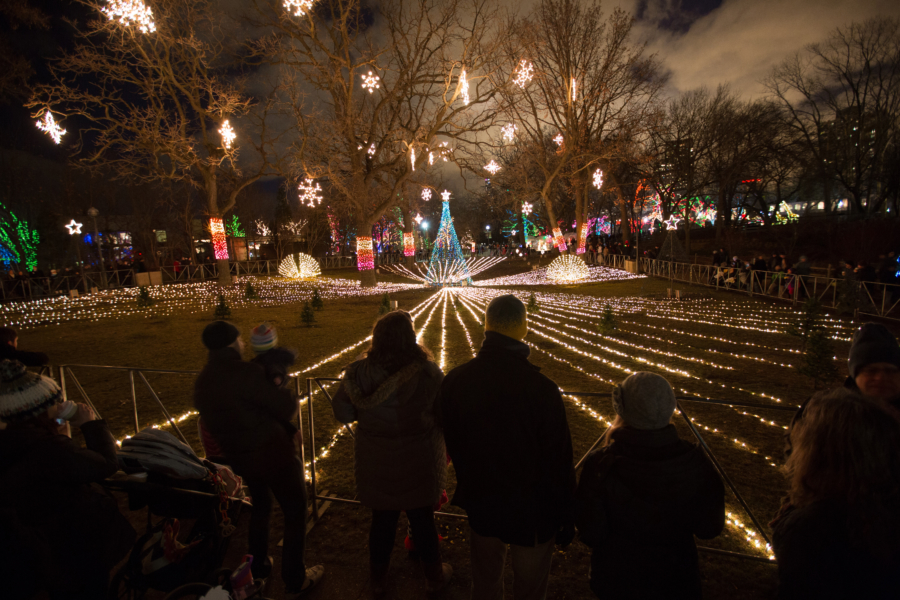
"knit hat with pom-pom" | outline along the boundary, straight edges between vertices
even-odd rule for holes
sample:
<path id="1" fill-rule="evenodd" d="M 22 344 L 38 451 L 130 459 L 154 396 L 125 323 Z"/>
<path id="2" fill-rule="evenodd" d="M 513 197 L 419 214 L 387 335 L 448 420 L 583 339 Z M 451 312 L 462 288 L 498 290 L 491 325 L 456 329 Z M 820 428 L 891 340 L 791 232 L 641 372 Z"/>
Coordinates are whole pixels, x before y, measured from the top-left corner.
<path id="1" fill-rule="evenodd" d="M 40 414 L 61 400 L 61 391 L 56 382 L 48 377 L 27 371 L 25 365 L 15 360 L 2 360 L 0 364 L 0 420 L 7 422 L 24 421 Z"/>
<path id="2" fill-rule="evenodd" d="M 275 347 L 278 340 L 277 331 L 269 323 L 264 322 L 252 330 L 251 341 L 251 347 L 254 352 L 258 354 L 265 352 Z"/>

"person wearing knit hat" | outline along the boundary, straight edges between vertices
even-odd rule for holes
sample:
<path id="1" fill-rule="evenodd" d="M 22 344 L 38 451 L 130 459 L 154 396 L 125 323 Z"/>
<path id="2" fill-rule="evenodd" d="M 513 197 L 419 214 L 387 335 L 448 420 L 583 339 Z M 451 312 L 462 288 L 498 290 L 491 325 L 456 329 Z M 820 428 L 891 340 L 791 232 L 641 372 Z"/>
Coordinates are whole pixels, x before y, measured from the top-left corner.
<path id="1" fill-rule="evenodd" d="M 211 351 L 220 350 L 232 345 L 240 339 L 240 331 L 230 322 L 220 320 L 216 320 L 205 327 L 202 333 L 202 341 L 205 347 Z"/>
<path id="2" fill-rule="evenodd" d="M 3 597 L 106 598 L 110 569 L 126 555 L 136 537 L 134 529 L 119 511 L 116 501 L 94 486 L 117 472 L 116 443 L 107 425 L 84 403 L 60 414 L 60 389 L 52 379 L 28 372 L 23 363 L 4 359 L 0 364 L 0 417 L 8 424 L 0 433 L 0 489 L 4 490 L 3 510 L 0 514 L 3 544 L 0 550 L 0 563 L 12 574 L 12 590 L 5 584 Z M 56 419 L 64 415 L 70 424 L 81 429 L 85 448 L 61 433 Z M 32 587 L 21 595 L 14 591 L 18 584 Z"/>
<path id="3" fill-rule="evenodd" d="M 695 537 L 710 539 L 720 534 L 725 525 L 724 486 L 715 469 L 698 445 L 681 439 L 671 420 L 677 405 L 673 388 L 662 376 L 648 372 L 636 372 L 614 388 L 612 398 L 617 417 L 605 435 L 606 444 L 588 455 L 577 487 L 575 521 L 582 541 L 592 549 L 590 585 L 595 594 L 604 598 L 702 598 Z"/>
<path id="4" fill-rule="evenodd" d="M 276 386 L 281 386 L 287 381 L 290 368 L 296 360 L 296 351 L 277 346 L 278 338 L 276 329 L 268 322 L 264 322 L 252 330 L 251 341 L 251 348 L 257 356 L 250 361 L 259 364 L 265 369 L 267 378 Z"/>
<path id="5" fill-rule="evenodd" d="M 278 339 L 277 332 L 268 322 L 264 322 L 252 330 L 251 339 L 251 348 L 256 354 L 260 354 L 274 348 L 277 344 Z"/>
<path id="6" fill-rule="evenodd" d="M 850 378 L 847 383 L 847 387 L 856 387 L 864 395 L 887 403 L 900 411 L 900 346 L 896 337 L 883 325 L 874 323 L 866 323 L 854 334 L 848 358 L 848 367 Z"/>

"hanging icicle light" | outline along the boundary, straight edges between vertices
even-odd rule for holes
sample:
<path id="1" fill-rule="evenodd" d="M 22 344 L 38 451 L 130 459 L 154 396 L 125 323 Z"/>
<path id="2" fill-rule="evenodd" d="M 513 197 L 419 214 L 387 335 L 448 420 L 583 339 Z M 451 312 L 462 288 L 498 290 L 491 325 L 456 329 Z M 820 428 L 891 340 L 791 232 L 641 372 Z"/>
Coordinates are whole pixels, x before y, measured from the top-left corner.
<path id="1" fill-rule="evenodd" d="M 601 189 L 603 182 L 603 171 L 598 168 L 593 175 L 593 185 L 599 190 Z"/>
<path id="2" fill-rule="evenodd" d="M 501 168 L 499 164 L 498 164 L 493 160 L 491 160 L 489 164 L 484 167 L 485 169 L 491 173 L 491 175 L 495 175 Z"/>
<path id="3" fill-rule="evenodd" d="M 469 87 L 466 71 L 462 69 L 459 79 L 459 84 L 462 98 L 465 105 L 468 106 L 470 102 Z"/>
<path id="4" fill-rule="evenodd" d="M 413 146 L 410 146 L 410 152 L 411 170 L 415 172 L 416 157 L 415 150 Z"/>
<path id="5" fill-rule="evenodd" d="M 218 130 L 222 138 L 223 147 L 227 150 L 232 148 L 233 143 L 236 138 L 236 134 L 230 124 L 229 120 L 225 120 L 220 129 Z"/>
<path id="6" fill-rule="evenodd" d="M 108 0 L 107 6 L 101 8 L 101 12 L 106 15 L 109 20 L 117 20 L 120 25 L 127 27 L 135 24 L 142 33 L 148 33 L 155 32 L 156 28 L 151 9 L 140 0 Z"/>
<path id="7" fill-rule="evenodd" d="M 370 70 L 367 75 L 361 75 L 363 82 L 362 87 L 368 90 L 370 94 L 374 93 L 374 90 L 380 88 L 380 80 L 379 76 L 375 74 Z"/>
<path id="8" fill-rule="evenodd" d="M 533 79 L 533 64 L 524 59 L 522 59 L 516 72 L 513 82 L 520 87 L 524 89 L 528 83 Z"/>
<path id="9" fill-rule="evenodd" d="M 318 193 L 322 191 L 320 185 L 312 179 L 306 178 L 298 187 L 300 194 L 299 199 L 301 203 L 311 208 L 321 204 L 322 196 Z"/>
<path id="10" fill-rule="evenodd" d="M 304 15 L 311 10 L 313 4 L 312 0 L 284 0 L 284 6 L 289 13 L 293 10 L 293 16 L 299 17 Z"/>
<path id="11" fill-rule="evenodd" d="M 574 103 L 577 99 L 577 80 L 573 77 L 571 80 L 571 98 Z"/>
<path id="12" fill-rule="evenodd" d="M 501 129 L 502 136 L 504 140 L 508 143 L 512 143 L 514 141 L 518 127 L 513 123 L 509 123 Z"/>
<path id="13" fill-rule="evenodd" d="M 42 120 L 35 121 L 38 129 L 47 133 L 56 144 L 61 143 L 61 136 L 65 134 L 66 130 L 60 128 L 56 122 L 50 111 L 46 111 Z"/>

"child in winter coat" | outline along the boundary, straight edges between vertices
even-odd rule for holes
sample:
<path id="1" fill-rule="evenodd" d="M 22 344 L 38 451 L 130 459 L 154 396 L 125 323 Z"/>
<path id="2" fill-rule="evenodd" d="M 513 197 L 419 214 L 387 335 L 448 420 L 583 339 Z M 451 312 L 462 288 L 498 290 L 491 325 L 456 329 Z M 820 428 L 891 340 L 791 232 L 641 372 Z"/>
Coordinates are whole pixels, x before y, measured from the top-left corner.
<path id="1" fill-rule="evenodd" d="M 606 599 L 635 598 L 700 599 L 701 590 L 695 535 L 705 540 L 717 536 L 725 526 L 724 487 L 712 465 L 697 445 L 680 439 L 671 420 L 676 407 L 676 398 L 671 385 L 660 375 L 638 371 L 613 390 L 613 402 L 617 417 L 607 434 L 606 445 L 588 455 L 576 493 L 576 526 L 582 541 L 592 549 L 590 585 L 595 594 Z"/>
<path id="2" fill-rule="evenodd" d="M 277 332 L 269 323 L 265 322 L 252 330 L 251 341 L 251 348 L 257 356 L 250 361 L 264 366 L 267 377 L 279 388 L 288 378 L 289 367 L 295 363 L 296 353 L 291 350 L 277 346 L 278 339 Z"/>

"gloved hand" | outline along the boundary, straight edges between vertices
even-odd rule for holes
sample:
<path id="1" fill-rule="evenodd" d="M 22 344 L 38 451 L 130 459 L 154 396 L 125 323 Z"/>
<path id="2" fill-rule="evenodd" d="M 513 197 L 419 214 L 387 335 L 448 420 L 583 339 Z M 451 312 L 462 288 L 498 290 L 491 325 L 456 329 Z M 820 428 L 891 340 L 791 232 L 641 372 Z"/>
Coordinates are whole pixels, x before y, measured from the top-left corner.
<path id="1" fill-rule="evenodd" d="M 563 549 L 567 548 L 571 544 L 574 539 L 576 532 L 574 524 L 567 524 L 562 526 L 556 535 L 555 540 L 556 545 Z"/>

